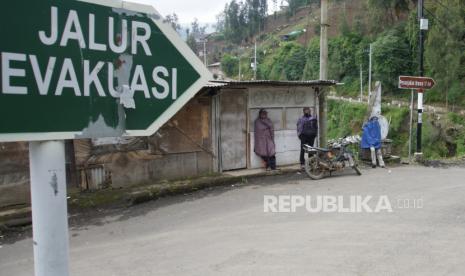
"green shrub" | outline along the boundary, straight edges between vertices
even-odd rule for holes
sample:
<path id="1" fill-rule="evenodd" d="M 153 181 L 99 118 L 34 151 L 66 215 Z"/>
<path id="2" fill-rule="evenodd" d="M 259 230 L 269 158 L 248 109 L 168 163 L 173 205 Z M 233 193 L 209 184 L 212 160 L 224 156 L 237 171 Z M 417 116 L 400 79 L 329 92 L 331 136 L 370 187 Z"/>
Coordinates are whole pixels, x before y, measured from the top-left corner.
<path id="1" fill-rule="evenodd" d="M 328 138 L 331 139 L 343 137 L 349 135 L 354 135 L 361 134 L 362 125 L 363 125 L 364 118 L 367 112 L 367 108 L 366 104 L 358 103 L 352 103 L 344 102 L 333 100 L 328 100 Z"/>
<path id="2" fill-rule="evenodd" d="M 221 66 L 223 71 L 226 75 L 230 77 L 239 75 L 238 74 L 238 70 L 239 62 L 238 58 L 228 54 L 224 54 L 221 60 Z"/>
<path id="3" fill-rule="evenodd" d="M 305 50 L 303 46 L 298 43 L 292 41 L 290 42 L 282 42 L 276 50 L 272 52 L 268 52 L 263 57 L 263 63 L 258 66 L 261 78 L 273 80 L 301 80 L 305 64 Z"/>
<path id="4" fill-rule="evenodd" d="M 465 118 L 462 116 L 458 114 L 453 112 L 449 112 L 447 115 L 448 120 L 449 120 L 454 124 L 465 125 Z"/>

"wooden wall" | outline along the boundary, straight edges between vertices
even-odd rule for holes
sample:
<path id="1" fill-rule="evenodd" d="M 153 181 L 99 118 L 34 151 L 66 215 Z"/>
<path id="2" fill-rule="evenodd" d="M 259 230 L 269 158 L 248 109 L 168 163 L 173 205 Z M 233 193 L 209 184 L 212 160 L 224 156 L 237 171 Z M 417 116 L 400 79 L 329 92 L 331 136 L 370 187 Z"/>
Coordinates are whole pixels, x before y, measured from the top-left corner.
<path id="1" fill-rule="evenodd" d="M 84 140 L 75 140 L 76 161 L 80 178 L 80 185 L 82 189 L 97 189 L 106 186 L 121 187 L 143 182 L 147 182 L 165 179 L 174 179 L 188 177 L 213 172 L 213 161 L 211 127 L 211 97 L 199 97 L 194 98 L 187 104 L 170 120 L 151 137 L 143 137 Z"/>
<path id="2" fill-rule="evenodd" d="M 0 143 L 0 209 L 6 207 L 21 205 L 26 205 L 30 204 L 29 171 L 28 142 L 12 142 L 10 143 Z"/>

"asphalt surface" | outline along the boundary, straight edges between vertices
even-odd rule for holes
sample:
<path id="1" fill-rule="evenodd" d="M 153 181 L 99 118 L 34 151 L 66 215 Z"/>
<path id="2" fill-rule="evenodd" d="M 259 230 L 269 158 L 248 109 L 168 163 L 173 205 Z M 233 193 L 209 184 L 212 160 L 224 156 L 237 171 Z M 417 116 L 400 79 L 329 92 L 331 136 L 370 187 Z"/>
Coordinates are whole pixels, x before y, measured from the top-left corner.
<path id="1" fill-rule="evenodd" d="M 314 182 L 297 174 L 258 178 L 243 184 L 217 188 L 192 194 L 166 198 L 126 209 L 111 210 L 75 219 L 70 230 L 70 275 L 100 276 L 105 275 L 342 275 L 465 275 L 465 168 L 431 168 L 406 166 L 389 169 L 364 169 L 362 177 L 349 172 Z M 378 212 L 321 212 L 311 213 L 302 208 L 295 212 L 279 213 L 264 212 L 264 195 L 341 196 L 345 199 L 355 196 L 371 195 L 373 199 L 388 198 L 392 211 L 382 210 Z M 28 238 L 0 246 L 0 275 L 33 275 L 33 261 L 32 240 Z"/>

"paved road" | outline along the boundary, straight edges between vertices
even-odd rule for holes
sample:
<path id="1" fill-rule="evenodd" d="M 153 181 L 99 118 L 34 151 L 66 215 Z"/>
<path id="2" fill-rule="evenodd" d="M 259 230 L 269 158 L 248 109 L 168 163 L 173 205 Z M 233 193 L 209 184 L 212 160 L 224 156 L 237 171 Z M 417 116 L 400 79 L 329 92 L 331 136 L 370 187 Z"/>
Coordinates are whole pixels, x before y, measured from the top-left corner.
<path id="1" fill-rule="evenodd" d="M 391 170 L 365 170 L 361 178 L 351 174 L 315 181 L 307 180 L 301 174 L 254 179 L 245 185 L 211 190 L 147 203 L 129 209 L 113 211 L 100 216 L 89 218 L 87 222 L 74 225 L 71 230 L 70 257 L 72 275 L 98 276 L 107 275 L 348 275 L 465 275 L 465 168 L 438 169 L 418 167 L 398 167 Z M 392 212 L 368 213 L 310 213 L 300 208 L 296 213 L 264 213 L 264 195 L 338 195 L 347 198 L 358 195 L 371 195 L 375 198 L 386 196 L 392 205 Z M 25 239 L 12 244 L 4 244 L 0 250 L 0 275 L 32 275 L 32 239 Z M 398 199 L 409 199 L 422 204 L 423 208 L 404 208 Z"/>

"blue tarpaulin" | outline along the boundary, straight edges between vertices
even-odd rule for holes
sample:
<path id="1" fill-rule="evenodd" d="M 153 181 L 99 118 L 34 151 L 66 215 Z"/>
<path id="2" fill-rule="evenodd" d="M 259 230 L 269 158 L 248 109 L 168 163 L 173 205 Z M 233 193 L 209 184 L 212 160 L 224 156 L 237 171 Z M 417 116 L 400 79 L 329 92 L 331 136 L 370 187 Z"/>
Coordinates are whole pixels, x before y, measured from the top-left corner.
<path id="1" fill-rule="evenodd" d="M 364 125 L 363 130 L 363 132 L 361 144 L 361 148 L 366 149 L 367 149 L 373 146 L 376 150 L 377 149 L 381 148 L 381 131 L 379 122 L 377 117 L 373 117 Z"/>

